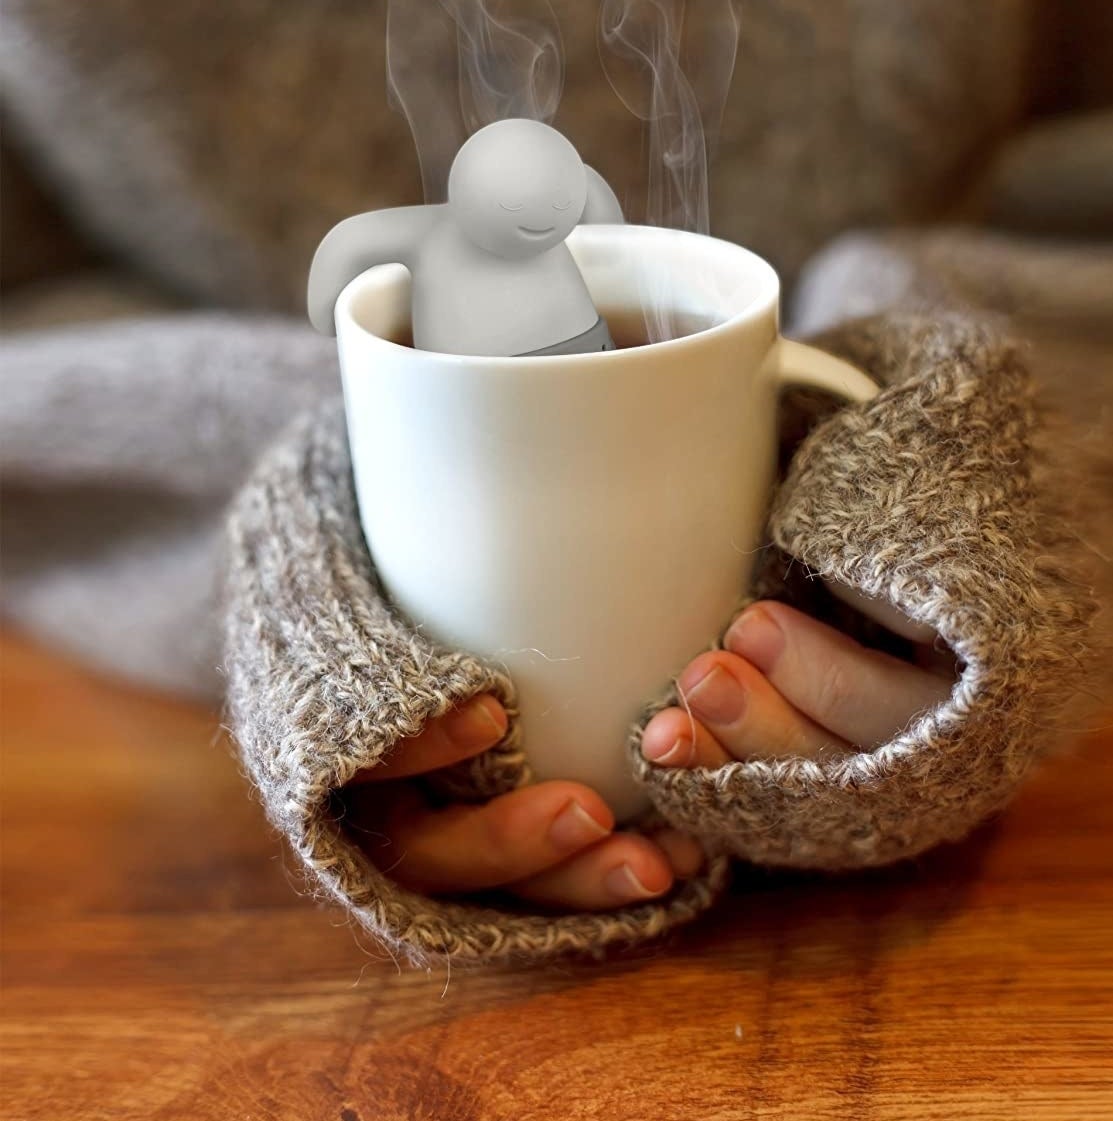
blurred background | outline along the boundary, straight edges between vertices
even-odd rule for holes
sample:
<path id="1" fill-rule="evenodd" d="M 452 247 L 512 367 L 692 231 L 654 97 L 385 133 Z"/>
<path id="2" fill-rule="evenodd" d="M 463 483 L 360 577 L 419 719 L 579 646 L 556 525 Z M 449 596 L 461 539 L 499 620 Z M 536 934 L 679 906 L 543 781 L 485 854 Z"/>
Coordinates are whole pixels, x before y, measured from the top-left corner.
<path id="1" fill-rule="evenodd" d="M 4 115 L 3 281 L 7 289 L 99 261 L 129 266 L 190 301 L 300 311 L 305 266 L 322 233 L 342 217 L 366 209 L 421 200 L 417 164 L 406 121 L 387 106 L 384 54 L 386 6 L 381 0 L 312 0 L 294 5 L 277 0 L 198 0 L 154 8 L 134 0 L 5 0 L 2 63 Z M 1113 105 L 1113 8 L 1102 0 L 1060 4 L 1027 0 L 742 0 L 738 59 L 712 176 L 713 232 L 753 247 L 792 278 L 811 252 L 847 228 L 968 217 L 996 228 L 1048 234 L 1111 234 L 1109 169 L 1086 162 L 1088 148 L 1109 143 L 1107 110 Z M 608 86 L 597 56 L 597 6 L 554 0 L 567 58 L 564 96 L 556 122 L 629 203 L 643 187 L 642 128 Z"/>
<path id="2" fill-rule="evenodd" d="M 372 0 L 189 0 L 162 6 L 131 0 L 4 0 L 0 55 L 4 400 L 0 417 L 6 615 L 47 638 L 109 668 L 161 686 L 207 696 L 219 693 L 215 592 L 221 509 L 261 448 L 293 413 L 338 390 L 331 342 L 313 336 L 303 321 L 304 278 L 315 245 L 334 222 L 359 211 L 422 200 L 418 163 L 405 119 L 388 108 L 384 59 L 385 3 Z M 1034 344 L 1045 379 L 1090 434 L 1109 435 L 1113 340 L 1113 6 L 1104 0 L 742 0 L 737 60 L 710 178 L 711 230 L 769 257 L 789 286 L 791 327 L 804 330 L 904 302 L 971 306 L 1007 319 Z M 646 132 L 609 86 L 598 57 L 596 5 L 554 0 L 565 52 L 564 94 L 555 122 L 614 186 L 635 221 L 645 212 Z M 430 67 L 452 65 L 430 50 Z"/>

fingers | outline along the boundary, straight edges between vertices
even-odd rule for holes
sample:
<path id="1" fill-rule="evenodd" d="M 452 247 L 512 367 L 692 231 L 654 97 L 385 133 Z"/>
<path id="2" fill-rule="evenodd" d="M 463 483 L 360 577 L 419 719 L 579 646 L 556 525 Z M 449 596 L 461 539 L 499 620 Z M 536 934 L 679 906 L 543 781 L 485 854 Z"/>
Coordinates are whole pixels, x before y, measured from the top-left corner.
<path id="1" fill-rule="evenodd" d="M 657 836 L 655 843 L 646 837 L 628 833 L 617 834 L 556 866 L 509 886 L 514 894 L 531 902 L 580 910 L 603 910 L 657 898 L 670 889 L 676 876 L 686 877 L 695 873 L 703 862 L 703 855 L 695 841 L 670 830 Z"/>
<path id="2" fill-rule="evenodd" d="M 664 853 L 676 878 L 685 879 L 695 875 L 705 863 L 706 855 L 698 842 L 693 838 L 674 829 L 665 829 L 656 833 L 650 838 Z"/>
<path id="3" fill-rule="evenodd" d="M 429 894 L 458 893 L 502 886 L 524 899 L 558 908 L 601 910 L 659 897 L 670 889 L 677 878 L 693 876 L 704 863 L 704 853 L 695 840 L 668 828 L 651 838 L 629 833 L 612 834 L 613 818 L 597 794 L 576 784 L 554 781 L 523 788 L 480 806 L 458 806 L 431 811 L 411 784 L 399 783 L 387 795 L 382 787 L 369 785 L 350 791 L 348 828 L 376 865 L 404 887 Z M 359 821 L 369 809 L 371 819 L 386 820 L 381 832 L 359 827 Z"/>
<path id="4" fill-rule="evenodd" d="M 353 830 L 372 860 L 398 882 L 414 890 L 430 894 L 473 891 L 500 886 L 535 875 L 609 836 L 614 826 L 613 815 L 600 796 L 588 788 L 572 782 L 552 781 L 518 789 L 480 805 L 457 804 L 436 810 L 410 799 L 400 799 L 393 789 L 381 835 L 362 835 Z M 358 802 L 351 807 L 358 819 Z"/>
<path id="5" fill-rule="evenodd" d="M 427 724 L 419 735 L 400 741 L 382 763 L 354 775 L 353 782 L 383 781 L 430 772 L 479 754 L 498 743 L 506 733 L 508 722 L 506 712 L 496 698 L 488 694 L 483 694 Z"/>
<path id="6" fill-rule="evenodd" d="M 647 758 L 660 765 L 718 767 L 734 759 L 786 756 L 817 758 L 849 750 L 848 744 L 792 707 L 754 666 L 732 653 L 716 651 L 699 656 L 684 670 L 676 684 L 687 709 L 671 708 L 657 715 L 644 731 L 642 749 Z"/>
<path id="7" fill-rule="evenodd" d="M 641 748 L 643 755 L 653 763 L 664 766 L 717 768 L 741 756 L 728 751 L 693 713 L 681 708 L 669 708 L 655 715 L 644 729 Z"/>
<path id="8" fill-rule="evenodd" d="M 941 702 L 950 692 L 950 683 L 929 672 L 878 651 L 866 649 L 847 636 L 786 605 L 768 601 L 748 607 L 729 629 L 725 642 L 727 649 L 754 666 L 788 705 L 843 740 L 867 750 L 880 745 L 908 726 L 914 716 Z"/>
<path id="9" fill-rule="evenodd" d="M 756 604 L 741 615 L 726 637 L 727 650 L 704 653 L 689 664 L 676 683 L 686 708 L 671 708 L 658 714 L 646 727 L 642 742 L 643 755 L 657 765 L 718 768 L 733 759 L 789 756 L 819 758 L 859 748 L 870 749 L 892 738 L 921 712 L 944 700 L 951 686 L 943 677 L 876 651 L 866 649 L 848 637 L 781 603 Z"/>

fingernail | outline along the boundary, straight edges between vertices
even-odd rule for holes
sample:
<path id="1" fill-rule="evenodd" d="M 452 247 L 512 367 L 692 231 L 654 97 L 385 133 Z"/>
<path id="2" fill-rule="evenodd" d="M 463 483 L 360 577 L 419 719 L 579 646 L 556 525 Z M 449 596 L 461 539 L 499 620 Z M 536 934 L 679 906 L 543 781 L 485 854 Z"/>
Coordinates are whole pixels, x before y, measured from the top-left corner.
<path id="1" fill-rule="evenodd" d="M 667 740 L 659 742 L 642 743 L 642 752 L 644 757 L 651 762 L 661 765 L 679 765 L 690 752 L 690 741 L 683 737 L 679 737 L 670 744 Z"/>
<path id="2" fill-rule="evenodd" d="M 785 643 L 784 633 L 772 615 L 758 604 L 746 609 L 731 626 L 726 635 L 724 645 L 732 652 L 744 657 L 764 673 L 771 670 L 784 649 Z"/>
<path id="3" fill-rule="evenodd" d="M 502 737 L 503 729 L 494 714 L 492 707 L 496 702 L 492 699 L 481 697 L 473 700 L 461 707 L 446 713 L 442 720 L 442 725 L 446 734 L 453 744 L 466 749 L 490 746 L 496 743 Z"/>
<path id="4" fill-rule="evenodd" d="M 659 891 L 653 891 L 645 886 L 627 862 L 605 874 L 604 886 L 609 893 L 619 901 L 631 901 L 652 898 L 663 893 Z"/>
<path id="5" fill-rule="evenodd" d="M 549 829 L 549 839 L 555 847 L 565 850 L 576 850 L 610 835 L 610 830 L 591 816 L 579 803 L 572 801 L 554 820 Z"/>
<path id="6" fill-rule="evenodd" d="M 746 705 L 746 694 L 740 683 L 727 671 L 716 665 L 692 687 L 685 694 L 685 699 L 698 715 L 714 724 L 733 724 L 743 716 Z"/>

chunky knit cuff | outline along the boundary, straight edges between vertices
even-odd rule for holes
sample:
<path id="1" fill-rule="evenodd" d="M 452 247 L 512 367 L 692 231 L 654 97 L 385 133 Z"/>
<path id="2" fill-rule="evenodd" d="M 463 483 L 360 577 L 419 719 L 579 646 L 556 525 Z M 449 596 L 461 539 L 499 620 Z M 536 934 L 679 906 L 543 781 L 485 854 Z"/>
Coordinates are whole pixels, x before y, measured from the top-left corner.
<path id="1" fill-rule="evenodd" d="M 762 864 L 837 869 L 883 864 L 960 837 L 1007 802 L 1035 758 L 1055 741 L 1054 720 L 1067 682 L 1080 672 L 1079 656 L 1092 605 L 1070 567 L 1071 548 L 1064 495 L 1053 495 L 1040 446 L 1041 426 L 1026 372 L 1016 350 L 990 329 L 958 317 L 889 317 L 846 324 L 816 342 L 863 368 L 887 387 L 871 404 L 841 410 L 814 430 L 799 448 L 774 503 L 770 525 L 774 565 L 792 562 L 885 601 L 936 630 L 961 661 L 959 678 L 947 702 L 917 718 L 902 734 L 875 750 L 825 762 L 803 759 L 739 762 L 714 770 L 667 770 L 647 765 L 639 750 L 641 727 L 629 741 L 630 762 L 664 817 L 720 850 Z M 670 695 L 646 714 L 676 700 Z"/>
<path id="2" fill-rule="evenodd" d="M 530 960 L 642 941 L 696 916 L 713 902 L 727 880 L 726 861 L 718 859 L 663 900 L 604 914 L 532 914 L 424 897 L 401 888 L 370 862 L 345 829 L 340 792 L 358 771 L 377 765 L 401 738 L 416 735 L 428 720 L 487 690 L 499 697 L 511 716 L 510 730 L 502 744 L 440 779 L 441 789 L 459 797 L 484 798 L 512 788 L 527 777 L 518 745 L 512 682 L 474 657 L 437 648 L 396 616 L 381 596 L 359 528 L 341 405 L 337 400 L 321 413 L 302 418 L 266 456 L 234 504 L 230 517 L 226 589 L 226 666 L 230 719 L 248 774 L 260 792 L 268 816 L 304 862 L 313 889 L 347 908 L 359 923 L 398 954 L 418 964 L 449 954 L 456 960 Z"/>
<path id="3" fill-rule="evenodd" d="M 886 863 L 961 836 L 1007 801 L 1033 760 L 1052 743 L 1065 680 L 1076 674 L 1091 605 L 1069 568 L 1064 495 L 1054 493 L 1040 447 L 1042 427 L 1016 350 L 987 328 L 956 317 L 889 317 L 846 325 L 817 341 L 871 372 L 886 388 L 871 404 L 834 411 L 830 400 L 796 399 L 786 411 L 788 442 L 795 450 L 772 509 L 769 560 L 754 593 L 791 595 L 779 578 L 785 565 L 843 582 L 933 627 L 960 659 L 961 673 L 949 699 L 875 751 L 828 762 L 797 759 L 735 763 L 716 770 L 680 771 L 651 767 L 638 750 L 644 719 L 629 737 L 630 765 L 646 785 L 660 817 L 701 837 L 717 855 L 706 871 L 661 901 L 608 914 L 546 915 L 422 897 L 401 888 L 369 861 L 344 827 L 342 787 L 430 719 L 483 690 L 497 694 L 512 716 L 504 743 L 442 779 L 442 788 L 458 797 L 488 797 L 526 780 L 516 737 L 513 683 L 475 658 L 437 648 L 395 616 L 381 595 L 359 529 L 340 403 L 300 421 L 266 457 L 232 509 L 227 589 L 227 671 L 232 725 L 269 815 L 302 859 L 314 884 L 393 950 L 419 963 L 446 954 L 462 960 L 532 959 L 644 940 L 691 918 L 712 904 L 725 883 L 727 854 L 766 864 L 838 869 Z M 645 718 L 675 697 L 666 696 L 647 708 Z"/>

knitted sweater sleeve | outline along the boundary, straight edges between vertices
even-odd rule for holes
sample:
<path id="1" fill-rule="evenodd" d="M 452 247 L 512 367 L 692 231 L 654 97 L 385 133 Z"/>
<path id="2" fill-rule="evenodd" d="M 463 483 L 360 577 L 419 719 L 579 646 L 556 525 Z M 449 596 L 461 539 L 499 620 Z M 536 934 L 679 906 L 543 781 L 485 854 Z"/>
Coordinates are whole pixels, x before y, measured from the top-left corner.
<path id="1" fill-rule="evenodd" d="M 630 763 L 666 819 L 704 839 L 713 849 L 762 864 L 839 870 L 888 863 L 960 837 L 1005 805 L 1034 761 L 1060 740 L 1057 724 L 1075 685 L 1084 689 L 1089 622 L 1095 609 L 1081 570 L 1070 499 L 1049 459 L 1044 417 L 1019 350 L 985 323 L 944 313 L 888 315 L 845 324 L 814 341 L 870 372 L 886 388 L 868 405 L 840 410 L 812 431 L 797 449 L 774 501 L 769 527 L 772 548 L 759 592 L 778 587 L 780 573 L 793 566 L 875 597 L 934 629 L 957 657 L 960 671 L 950 696 L 876 749 L 825 762 L 794 758 L 733 763 L 714 771 L 654 768 L 639 753 L 640 727 L 630 736 Z M 670 694 L 653 707 L 676 703 Z"/>
<path id="2" fill-rule="evenodd" d="M 381 593 L 359 528 L 341 401 L 298 420 L 264 457 L 234 502 L 229 515 L 225 572 L 225 665 L 230 722 L 247 771 L 271 820 L 301 859 L 310 890 L 345 907 L 355 921 L 397 956 L 420 966 L 447 956 L 459 961 L 532 960 L 644 941 L 698 915 L 720 894 L 727 877 L 726 859 L 713 860 L 697 877 L 679 884 L 666 899 L 603 914 L 531 914 L 511 905 L 428 898 L 404 889 L 366 857 L 358 842 L 361 831 L 374 830 L 374 821 L 349 822 L 343 790 L 356 772 L 377 766 L 398 744 L 455 705 L 486 691 L 498 696 L 512 718 L 504 741 L 471 763 L 439 775 L 438 794 L 480 799 L 511 789 L 528 777 L 517 741 L 515 697 L 511 680 L 468 654 L 440 649 L 395 614 Z"/>
<path id="3" fill-rule="evenodd" d="M 651 767 L 638 751 L 642 727 L 672 695 L 650 700 L 627 745 L 632 769 L 651 795 L 656 815 L 701 837 L 715 855 L 704 872 L 659 901 L 606 914 L 528 914 L 520 905 L 426 898 L 405 890 L 367 859 L 345 817 L 344 787 L 358 770 L 373 767 L 429 720 L 479 692 L 493 691 L 511 714 L 510 732 L 498 747 L 441 779 L 441 788 L 458 797 L 486 798 L 526 780 L 517 738 L 513 682 L 471 655 L 437 648 L 397 616 L 382 595 L 359 529 L 340 402 L 298 421 L 261 462 L 230 511 L 226 590 L 226 664 L 231 725 L 270 818 L 301 858 L 312 887 L 341 905 L 394 952 L 421 964 L 444 954 L 465 960 L 539 959 L 655 937 L 707 909 L 725 886 L 729 856 L 770 864 L 838 869 L 886 863 L 960 836 L 1007 801 L 1035 757 L 1052 742 L 1056 684 L 1074 668 L 1090 608 L 1066 562 L 1068 542 L 1040 467 L 1038 412 L 1016 351 L 986 328 L 962 319 L 885 318 L 846 325 L 817 341 L 872 373 L 886 388 L 871 404 L 841 409 L 812 428 L 796 449 L 771 511 L 769 562 L 757 594 L 768 594 L 787 564 L 843 582 L 932 626 L 960 659 L 961 673 L 950 697 L 880 748 L 831 763 L 795 759 L 733 763 L 720 769 L 683 771 Z"/>

